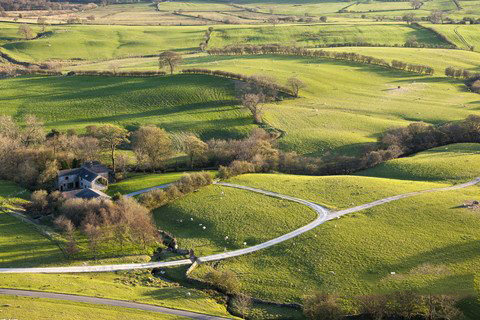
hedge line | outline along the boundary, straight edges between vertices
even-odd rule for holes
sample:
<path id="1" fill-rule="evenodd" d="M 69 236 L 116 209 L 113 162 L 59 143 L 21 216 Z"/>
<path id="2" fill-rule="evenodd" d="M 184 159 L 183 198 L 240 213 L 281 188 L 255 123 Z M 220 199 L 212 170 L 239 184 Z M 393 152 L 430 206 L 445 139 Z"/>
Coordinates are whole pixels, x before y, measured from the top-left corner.
<path id="1" fill-rule="evenodd" d="M 221 48 L 211 49 L 206 52 L 212 55 L 239 55 L 262 54 L 272 54 L 295 55 L 322 58 L 329 58 L 339 60 L 343 60 L 356 62 L 364 64 L 375 65 L 400 70 L 406 70 L 414 73 L 432 75 L 434 74 L 434 69 L 429 66 L 405 63 L 395 60 L 391 63 L 390 63 L 383 59 L 363 55 L 351 52 L 340 52 L 320 50 L 313 51 L 298 47 L 292 46 L 285 46 L 273 44 L 274 45 L 238 45 Z"/>

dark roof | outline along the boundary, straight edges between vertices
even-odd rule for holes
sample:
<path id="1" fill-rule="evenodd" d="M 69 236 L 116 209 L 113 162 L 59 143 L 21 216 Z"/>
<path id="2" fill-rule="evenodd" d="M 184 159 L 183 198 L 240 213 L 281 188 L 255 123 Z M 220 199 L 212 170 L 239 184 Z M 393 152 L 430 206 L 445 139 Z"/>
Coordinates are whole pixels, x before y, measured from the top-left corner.
<path id="1" fill-rule="evenodd" d="M 82 190 L 77 194 L 76 195 L 77 198 L 89 199 L 102 197 L 109 198 L 109 196 L 104 193 L 100 191 L 88 188 Z"/>
<path id="2" fill-rule="evenodd" d="M 58 172 L 58 176 L 60 177 L 62 176 L 78 174 L 77 172 L 81 169 L 79 168 L 74 168 L 76 169 L 71 169 L 61 170 Z"/>
<path id="3" fill-rule="evenodd" d="M 102 192 L 97 190 L 89 189 L 91 188 L 88 188 L 84 189 L 79 189 L 62 193 L 66 199 L 77 198 L 90 199 L 97 198 L 110 198 L 109 196 Z"/>
<path id="4" fill-rule="evenodd" d="M 107 167 L 101 164 L 100 162 L 96 161 L 89 161 L 91 162 L 87 162 L 82 165 L 83 168 L 86 168 L 91 171 L 99 174 L 102 173 L 108 173 L 112 171 Z"/>
<path id="5" fill-rule="evenodd" d="M 83 167 L 79 169 L 78 173 L 77 173 L 80 178 L 86 180 L 90 182 L 94 181 L 94 180 L 100 175 L 86 168 Z"/>

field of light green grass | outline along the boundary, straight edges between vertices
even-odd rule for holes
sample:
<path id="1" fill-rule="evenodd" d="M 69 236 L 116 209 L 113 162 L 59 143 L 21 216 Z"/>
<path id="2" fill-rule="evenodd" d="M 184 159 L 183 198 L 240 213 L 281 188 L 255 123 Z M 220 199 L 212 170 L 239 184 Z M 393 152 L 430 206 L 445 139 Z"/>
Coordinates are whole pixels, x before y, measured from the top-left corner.
<path id="1" fill-rule="evenodd" d="M 50 320 L 61 320 L 65 319 L 80 320 L 90 318 L 94 313 L 95 319 L 104 320 L 116 320 L 120 319 L 145 320 L 151 320 L 156 319 L 163 320 L 186 319 L 186 318 L 145 311 L 141 311 L 127 308 L 111 307 L 100 305 L 81 303 L 51 299 L 35 298 L 12 296 L 0 296 L 0 316 L 6 319 L 27 319 Z"/>
<path id="2" fill-rule="evenodd" d="M 425 151 L 410 157 L 396 159 L 379 165 L 362 173 L 364 175 L 397 179 L 432 181 L 465 181 L 480 176 L 480 144 L 454 144 Z"/>
<path id="3" fill-rule="evenodd" d="M 33 40 L 24 40 L 15 32 L 21 24 L 0 23 L 0 34 L 6 34 L 1 38 L 10 42 L 1 44 L 0 50 L 21 61 L 40 62 L 48 60 L 101 60 L 122 57 L 149 55 L 156 54 L 164 50 L 172 50 L 186 52 L 197 50 L 207 28 L 206 26 L 137 26 L 95 25 L 55 25 L 47 28 L 49 35 Z M 403 45 L 409 37 L 415 36 L 419 42 L 429 45 L 437 45 L 446 44 L 434 32 L 420 27 L 416 27 L 401 23 L 380 23 L 364 22 L 362 23 L 351 23 L 300 25 L 279 25 L 275 27 L 255 25 L 213 25 L 214 29 L 210 43 L 210 47 L 222 47 L 227 45 L 243 43 L 253 44 L 272 43 L 278 43 L 311 47 L 356 42 L 360 41 L 389 46 L 398 45 Z M 40 26 L 32 26 L 34 33 L 40 32 Z"/>
<path id="4" fill-rule="evenodd" d="M 254 125 L 247 112 L 239 108 L 233 93 L 233 81 L 206 76 L 195 76 L 175 75 L 177 76 L 136 78 L 100 77 L 23 77 L 3 80 L 0 84 L 3 100 L 2 113 L 14 116 L 20 120 L 24 114 L 35 114 L 45 121 L 46 127 L 61 129 L 82 129 L 88 125 L 108 122 L 120 124 L 129 127 L 135 127 L 142 124 L 156 124 L 171 132 L 196 132 L 204 138 L 219 137 L 239 137 L 247 133 Z"/>
<path id="5" fill-rule="evenodd" d="M 474 51 L 480 51 L 480 25 L 459 25 L 437 24 L 428 24 L 427 26 L 435 30 L 446 37 L 450 41 L 460 48 L 470 51 L 473 46 Z"/>
<path id="6" fill-rule="evenodd" d="M 183 173 L 173 172 L 175 173 L 157 174 L 151 174 L 133 173 L 129 175 L 127 179 L 110 185 L 108 190 L 108 194 L 113 195 L 118 192 L 125 194 L 137 191 L 144 189 L 174 182 L 182 177 Z"/>

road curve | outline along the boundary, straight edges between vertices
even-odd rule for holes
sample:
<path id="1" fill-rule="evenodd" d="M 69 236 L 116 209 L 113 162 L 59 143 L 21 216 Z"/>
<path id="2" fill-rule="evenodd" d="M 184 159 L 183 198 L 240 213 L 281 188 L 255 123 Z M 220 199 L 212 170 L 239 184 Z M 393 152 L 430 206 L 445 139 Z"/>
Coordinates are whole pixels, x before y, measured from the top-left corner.
<path id="1" fill-rule="evenodd" d="M 138 310 L 154 312 L 184 317 L 194 319 L 210 320 L 225 319 L 229 319 L 199 313 L 151 305 L 127 301 L 93 297 L 54 293 L 12 289 L 4 289 L 0 288 L 0 295 L 11 295 L 29 297 L 41 298 L 72 301 L 93 304 L 97 304 L 118 307 L 129 308 Z"/>
<path id="2" fill-rule="evenodd" d="M 227 183 L 215 183 L 218 185 L 254 192 L 277 198 L 295 202 L 308 206 L 318 213 L 319 216 L 312 222 L 300 228 L 279 237 L 251 247 L 197 258 L 199 262 L 204 262 L 220 260 L 247 254 L 261 250 L 295 237 L 308 231 L 327 221 L 337 218 L 347 214 L 357 212 L 387 203 L 414 196 L 426 193 L 457 190 L 475 185 L 480 183 L 480 177 L 474 180 L 461 184 L 452 186 L 407 193 L 386 198 L 362 205 L 347 209 L 334 212 L 330 212 L 325 208 L 312 202 L 305 200 L 260 189 Z M 139 269 L 145 269 L 185 265 L 189 265 L 193 262 L 188 259 L 174 261 L 133 264 L 103 265 L 93 266 L 57 267 L 35 268 L 0 268 L 0 273 L 74 273 L 97 272 L 106 272 Z M 138 194 L 152 190 L 152 188 L 148 188 Z"/>

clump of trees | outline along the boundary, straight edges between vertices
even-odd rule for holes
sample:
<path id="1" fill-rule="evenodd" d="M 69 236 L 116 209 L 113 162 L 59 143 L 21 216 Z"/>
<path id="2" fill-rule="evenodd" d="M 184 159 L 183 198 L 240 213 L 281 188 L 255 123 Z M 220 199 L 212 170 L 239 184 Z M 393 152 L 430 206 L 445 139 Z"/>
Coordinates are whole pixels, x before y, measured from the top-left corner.
<path id="1" fill-rule="evenodd" d="M 463 319 L 463 314 L 457 306 L 458 301 L 458 297 L 446 295 L 422 295 L 414 291 L 400 291 L 389 294 L 361 296 L 353 298 L 357 315 L 363 317 L 379 320 L 386 319 L 443 319 L 458 320 Z M 312 319 L 338 320 L 347 318 L 352 314 L 347 315 L 346 308 L 342 305 L 340 297 L 332 295 L 328 295 L 316 293 L 305 298 L 304 303 L 304 313 L 307 318 Z"/>
<path id="2" fill-rule="evenodd" d="M 139 199 L 140 203 L 149 209 L 155 209 L 164 206 L 187 194 L 195 191 L 202 187 L 213 183 L 212 175 L 206 172 L 202 172 L 198 173 L 184 174 L 181 179 L 164 189 L 153 190 L 140 195 Z"/>
<path id="3" fill-rule="evenodd" d="M 450 66 L 445 69 L 445 75 L 449 77 L 457 78 L 470 79 L 468 78 L 479 77 L 480 79 L 480 74 L 478 74 L 471 72 L 471 71 L 459 68 L 455 68 Z"/>
<path id="4" fill-rule="evenodd" d="M 66 249 L 69 254 L 74 254 L 79 251 L 78 242 L 82 236 L 87 239 L 89 248 L 94 257 L 97 258 L 101 247 L 106 248 L 119 246 L 120 252 L 128 248 L 135 248 L 144 250 L 157 243 L 160 239 L 150 212 L 132 198 L 121 197 L 115 201 L 107 199 L 65 199 L 61 193 L 57 191 L 49 194 L 43 189 L 32 193 L 29 213 L 34 217 L 43 219 L 48 218 L 60 229 L 64 232 L 67 242 Z"/>
<path id="5" fill-rule="evenodd" d="M 211 34 L 213 31 L 214 30 L 213 27 L 209 27 L 206 32 L 205 32 L 203 41 L 199 44 L 199 48 L 201 52 L 205 51 L 208 45 L 211 38 Z"/>
<path id="6" fill-rule="evenodd" d="M 434 74 L 434 69 L 428 66 L 404 63 L 396 60 L 394 62 L 390 63 L 383 59 L 376 58 L 371 56 L 367 56 L 352 52 L 342 52 L 319 50 L 306 50 L 308 49 L 292 46 L 284 46 L 272 44 L 273 45 L 234 45 L 221 48 L 217 48 L 208 50 L 208 53 L 214 55 L 239 55 L 262 54 L 279 54 L 305 56 L 319 58 L 327 58 L 341 60 L 351 61 L 364 64 L 376 65 L 389 68 L 430 75 Z"/>
<path id="7" fill-rule="evenodd" d="M 165 168 L 166 160 L 173 154 L 172 142 L 168 133 L 163 129 L 153 126 L 143 126 L 133 133 L 132 140 L 133 151 L 134 151 L 137 161 L 137 165 L 141 168 L 145 169 L 149 169 L 155 172 L 156 170 Z"/>

